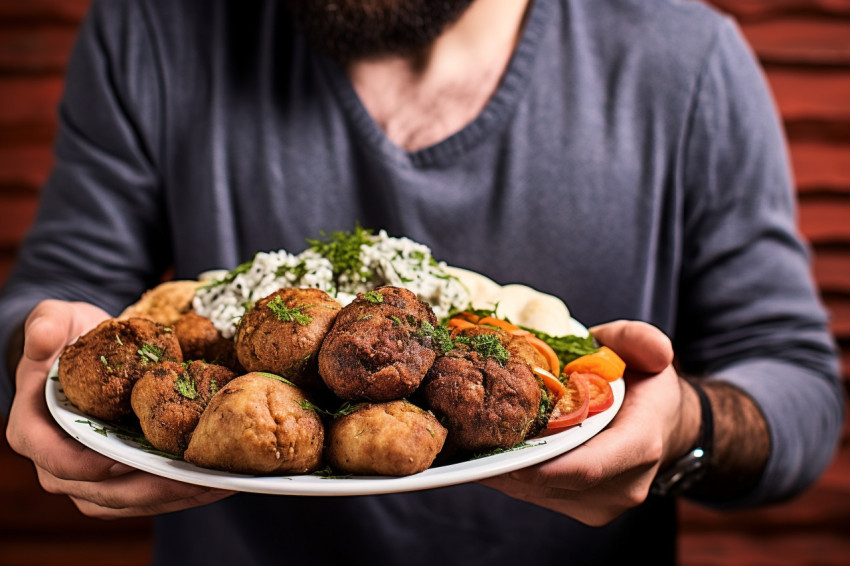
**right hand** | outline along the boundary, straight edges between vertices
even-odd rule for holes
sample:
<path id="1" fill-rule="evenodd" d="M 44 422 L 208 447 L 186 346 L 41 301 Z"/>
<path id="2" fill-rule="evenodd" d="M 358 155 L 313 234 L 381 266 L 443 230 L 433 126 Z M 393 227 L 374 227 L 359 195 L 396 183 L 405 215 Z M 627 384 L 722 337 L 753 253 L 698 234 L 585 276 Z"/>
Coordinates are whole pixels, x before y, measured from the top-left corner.
<path id="1" fill-rule="evenodd" d="M 47 409 L 44 394 L 45 384 L 49 370 L 65 346 L 109 316 L 105 311 L 87 303 L 46 300 L 35 306 L 25 324 L 23 354 L 16 371 L 16 393 L 10 413 L 6 432 L 8 443 L 13 450 L 33 461 L 41 485 L 47 492 L 68 495 L 83 514 L 103 518 L 113 518 L 159 514 L 207 504 L 231 495 L 230 491 L 218 490 L 184 483 L 152 475 L 114 461 L 87 448 L 69 436 L 57 426 Z"/>

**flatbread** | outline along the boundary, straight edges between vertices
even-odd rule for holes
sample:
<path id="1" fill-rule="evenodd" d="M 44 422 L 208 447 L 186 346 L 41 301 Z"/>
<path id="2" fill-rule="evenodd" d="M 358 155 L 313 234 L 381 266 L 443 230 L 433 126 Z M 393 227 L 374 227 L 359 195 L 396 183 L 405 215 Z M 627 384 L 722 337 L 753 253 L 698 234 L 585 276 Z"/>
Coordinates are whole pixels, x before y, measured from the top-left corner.
<path id="1" fill-rule="evenodd" d="M 196 289 L 202 284 L 198 280 L 174 280 L 162 283 L 144 293 L 137 302 L 127 307 L 117 318 L 122 319 L 136 317 L 145 318 L 170 327 L 180 316 L 191 310 L 192 302 Z"/>
<path id="2" fill-rule="evenodd" d="M 502 286 L 488 278 L 475 272 L 455 267 L 448 267 L 449 273 L 458 278 L 469 291 L 473 308 L 496 309 L 496 316 L 516 324 L 554 335 L 574 334 L 586 337 L 588 330 L 571 316 L 569 310 L 565 303 L 558 297 L 540 292 L 528 286 L 519 284 L 510 284 Z"/>

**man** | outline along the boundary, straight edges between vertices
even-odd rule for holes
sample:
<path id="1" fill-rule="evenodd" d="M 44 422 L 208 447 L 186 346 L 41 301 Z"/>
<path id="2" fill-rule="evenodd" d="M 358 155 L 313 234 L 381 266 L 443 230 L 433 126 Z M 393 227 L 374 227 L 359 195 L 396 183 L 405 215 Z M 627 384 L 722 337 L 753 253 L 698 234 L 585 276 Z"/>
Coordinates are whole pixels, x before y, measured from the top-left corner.
<path id="1" fill-rule="evenodd" d="M 782 500 L 809 486 L 828 463 L 841 426 L 842 408 L 834 349 L 808 273 L 804 246 L 795 238 L 792 195 L 781 132 L 759 71 L 733 26 L 701 4 L 668 0 L 461 1 L 449 2 L 171 1 L 97 2 L 83 29 L 69 70 L 54 172 L 45 190 L 42 209 L 2 298 L 4 345 L 16 324 L 27 320 L 7 434 L 11 446 L 34 461 L 44 489 L 70 495 L 84 513 L 106 517 L 158 513 L 156 562 L 271 563 L 514 563 L 541 560 L 606 563 L 627 557 L 674 561 L 674 498 L 649 495 L 653 480 L 662 492 L 686 487 L 667 478 L 694 446 L 711 450 L 708 473 L 685 493 L 715 506 L 734 507 Z M 610 427 L 579 448 L 544 464 L 473 485 L 389 496 L 315 499 L 232 494 L 154 477 L 96 455 L 60 433 L 46 412 L 42 395 L 46 371 L 65 344 L 108 314 L 115 314 L 173 265 L 175 278 L 190 278 L 207 269 L 235 266 L 258 250 L 285 248 L 296 252 L 321 231 L 351 229 L 356 222 L 427 243 L 439 259 L 484 273 L 502 283 L 522 282 L 566 299 L 575 316 L 628 361 L 625 403 Z"/>

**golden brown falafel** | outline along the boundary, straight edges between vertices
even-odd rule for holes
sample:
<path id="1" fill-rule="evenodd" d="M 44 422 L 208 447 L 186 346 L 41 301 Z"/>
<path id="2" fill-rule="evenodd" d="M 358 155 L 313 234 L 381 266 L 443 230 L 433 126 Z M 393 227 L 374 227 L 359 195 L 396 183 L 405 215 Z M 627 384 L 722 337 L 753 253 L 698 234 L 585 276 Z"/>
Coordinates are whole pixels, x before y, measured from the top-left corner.
<path id="1" fill-rule="evenodd" d="M 539 419 L 542 394 L 541 386 L 526 360 L 507 349 L 503 341 L 510 343 L 504 332 L 476 329 L 460 332 L 455 338 L 456 348 L 435 361 L 420 389 L 425 405 L 435 413 L 449 430 L 449 441 L 461 449 L 471 451 L 484 451 L 496 448 L 508 448 L 522 441 L 533 431 Z"/>
<path id="2" fill-rule="evenodd" d="M 318 414 L 312 409 L 306 396 L 301 389 L 277 376 L 258 372 L 238 377 L 227 384 L 213 397 L 201 417 L 184 454 L 184 459 L 199 466 L 249 474 L 300 474 L 315 471 L 321 467 L 324 436 L 324 427 Z"/>
<path id="3" fill-rule="evenodd" d="M 133 385 L 148 369 L 167 360 L 181 362 L 183 358 L 177 339 L 167 327 L 147 319 L 139 318 L 130 318 L 125 320 L 107 319 L 65 348 L 59 359 L 59 380 L 68 399 L 83 412 L 94 417 L 110 420 L 117 420 L 132 413 L 130 398 Z"/>
<path id="4" fill-rule="evenodd" d="M 179 342 L 185 360 L 201 360 L 224 366 L 239 374 L 246 373 L 237 358 L 234 341 L 223 337 L 209 318 L 201 316 L 191 310 L 179 317 L 171 327 Z"/>
<path id="5" fill-rule="evenodd" d="M 444 443 L 447 432 L 433 414 L 405 400 L 397 400 L 378 404 L 365 404 L 349 414 L 332 421 L 328 428 L 328 440 L 325 452 L 325 458 L 335 471 L 361 475 L 405 476 L 420 472 L 431 466 Z"/>
<path id="6" fill-rule="evenodd" d="M 437 323 L 436 317 L 428 304 L 419 300 L 413 292 L 403 288 L 384 286 L 360 295 L 340 312 L 319 353 L 319 373 L 330 389 L 339 397 L 346 400 L 379 402 L 404 398 L 416 390 L 436 357 L 436 352 L 430 337 L 420 332 L 425 322 L 433 328 Z"/>
<path id="7" fill-rule="evenodd" d="M 180 457 L 188 446 L 192 434 L 205 408 L 214 394 L 236 376 L 234 372 L 223 366 L 194 361 L 189 364 L 166 362 L 150 369 L 136 382 L 131 395 L 131 405 L 140 423 L 144 436 L 155 448 Z"/>
<path id="8" fill-rule="evenodd" d="M 318 375 L 317 356 L 321 345 L 342 306 L 324 291 L 313 288 L 283 288 L 258 301 L 254 307 L 241 318 L 235 338 L 236 352 L 240 363 L 248 371 L 262 371 L 279 375 L 306 389 L 314 391 L 325 386 Z"/>

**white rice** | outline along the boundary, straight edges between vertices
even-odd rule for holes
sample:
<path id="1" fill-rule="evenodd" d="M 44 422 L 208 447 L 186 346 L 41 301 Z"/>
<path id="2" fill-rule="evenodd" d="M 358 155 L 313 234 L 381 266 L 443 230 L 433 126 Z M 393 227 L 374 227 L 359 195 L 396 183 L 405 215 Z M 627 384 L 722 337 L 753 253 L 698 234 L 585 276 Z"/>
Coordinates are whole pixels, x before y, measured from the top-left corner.
<path id="1" fill-rule="evenodd" d="M 361 246 L 360 257 L 364 267 L 356 280 L 343 276 L 336 287 L 333 278 L 333 264 L 310 248 L 295 256 L 283 250 L 257 253 L 253 259 L 232 271 L 219 274 L 197 291 L 192 305 L 198 314 L 209 318 L 224 337 L 229 338 L 235 334 L 237 324 L 248 308 L 260 299 L 283 287 L 317 288 L 327 292 L 343 305 L 347 305 L 360 293 L 385 285 L 403 287 L 415 292 L 419 299 L 430 304 L 438 318 L 446 318 L 452 309 L 468 307 L 470 297 L 465 287 L 446 271 L 446 263 L 434 261 L 429 247 L 406 238 L 393 238 L 382 229 L 377 235 L 369 236 L 371 244 Z"/>

